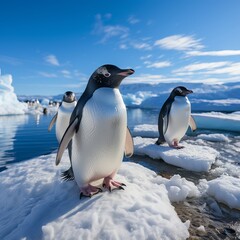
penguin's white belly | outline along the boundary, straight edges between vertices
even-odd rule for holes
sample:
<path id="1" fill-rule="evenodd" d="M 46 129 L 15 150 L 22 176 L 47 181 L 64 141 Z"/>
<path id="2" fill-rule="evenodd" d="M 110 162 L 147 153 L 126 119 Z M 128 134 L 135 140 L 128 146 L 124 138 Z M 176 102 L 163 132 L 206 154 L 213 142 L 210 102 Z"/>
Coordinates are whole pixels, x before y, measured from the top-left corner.
<path id="1" fill-rule="evenodd" d="M 175 97 L 175 99 L 173 103 L 172 104 L 171 109 L 169 115 L 169 120 L 166 132 L 164 136 L 166 141 L 171 145 L 175 141 L 179 142 L 185 134 L 188 128 L 191 111 L 191 106 L 189 101 L 187 97 Z"/>
<path id="2" fill-rule="evenodd" d="M 60 142 L 66 130 L 69 125 L 70 118 L 73 110 L 76 105 L 76 102 L 72 102 L 74 103 L 63 103 L 62 106 L 60 106 L 58 110 L 58 114 L 56 122 L 56 135 L 58 142 Z M 64 107 L 64 105 L 67 105 L 67 107 Z"/>
<path id="3" fill-rule="evenodd" d="M 120 93 L 118 89 L 105 88 L 101 88 L 96 90 L 93 95 L 84 106 L 79 131 L 73 136 L 72 143 L 72 165 L 75 179 L 80 187 L 94 181 L 108 176 L 117 171 L 122 161 L 123 157 L 126 135 L 127 120 L 126 109 Z"/>

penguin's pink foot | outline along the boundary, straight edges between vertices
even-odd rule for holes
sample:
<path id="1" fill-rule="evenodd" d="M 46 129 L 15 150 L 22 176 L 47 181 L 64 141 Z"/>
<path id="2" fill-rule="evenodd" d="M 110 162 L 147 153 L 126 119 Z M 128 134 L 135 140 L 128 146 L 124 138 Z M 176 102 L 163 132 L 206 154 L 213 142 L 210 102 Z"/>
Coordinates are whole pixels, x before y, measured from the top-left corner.
<path id="1" fill-rule="evenodd" d="M 185 147 L 183 146 L 178 145 L 178 141 L 174 141 L 173 144 L 174 145 L 168 145 L 171 147 L 177 149 L 181 149 Z"/>
<path id="2" fill-rule="evenodd" d="M 121 183 L 114 180 L 110 177 L 105 177 L 103 181 L 102 187 L 103 186 L 105 188 L 107 188 L 110 192 L 114 189 L 119 189 L 124 190 L 123 186 L 127 186 L 123 183 Z"/>
<path id="3" fill-rule="evenodd" d="M 96 194 L 103 191 L 101 190 L 103 189 L 90 185 L 89 183 L 87 186 L 83 187 L 80 188 L 80 200 L 83 196 L 90 197 L 91 197 Z"/>

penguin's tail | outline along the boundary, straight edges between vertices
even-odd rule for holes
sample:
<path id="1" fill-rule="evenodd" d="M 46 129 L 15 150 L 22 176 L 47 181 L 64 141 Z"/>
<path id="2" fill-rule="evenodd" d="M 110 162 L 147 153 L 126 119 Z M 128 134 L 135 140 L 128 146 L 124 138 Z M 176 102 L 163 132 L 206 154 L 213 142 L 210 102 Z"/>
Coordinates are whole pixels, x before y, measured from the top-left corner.
<path id="1" fill-rule="evenodd" d="M 63 172 L 62 172 L 61 176 L 62 180 L 66 181 L 70 181 L 74 180 L 74 174 L 71 166 L 69 169 Z"/>

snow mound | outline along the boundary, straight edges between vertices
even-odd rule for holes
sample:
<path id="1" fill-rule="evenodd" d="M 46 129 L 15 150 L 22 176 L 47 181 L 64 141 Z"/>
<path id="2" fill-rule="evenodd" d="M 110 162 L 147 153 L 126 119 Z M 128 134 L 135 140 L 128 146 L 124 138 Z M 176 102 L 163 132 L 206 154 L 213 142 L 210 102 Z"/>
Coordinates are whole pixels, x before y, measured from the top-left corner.
<path id="1" fill-rule="evenodd" d="M 18 101 L 16 94 L 14 93 L 14 89 L 12 85 L 12 76 L 10 75 L 5 75 L 1 76 L 0 74 L 0 115 L 5 115 L 20 114 L 24 114 L 27 110 L 27 105 Z"/>
<path id="2" fill-rule="evenodd" d="M 125 191 L 117 190 L 110 193 L 106 191 L 90 198 L 84 198 L 79 201 L 79 190 L 75 182 L 61 182 L 60 178 L 61 172 L 69 167 L 69 160 L 65 151 L 60 168 L 55 166 L 55 153 L 46 156 L 42 156 L 16 165 L 11 165 L 9 169 L 0 173 L 0 185 L 1 193 L 0 204 L 1 208 L 0 223 L 0 239 L 115 239 L 185 239 L 189 237 L 188 229 L 189 227 L 189 221 L 182 223 L 170 202 L 168 196 L 168 192 L 164 184 L 157 183 L 163 179 L 152 171 L 134 163 L 123 163 L 116 177 L 116 179 L 126 183 Z M 182 181 L 179 178 L 177 182 Z"/>
<path id="3" fill-rule="evenodd" d="M 157 159 L 161 158 L 167 163 L 173 165 L 189 170 L 199 172 L 204 171 L 202 172 L 206 172 L 209 170 L 219 154 L 216 150 L 210 147 L 206 146 L 199 146 L 190 144 L 183 142 L 180 144 L 185 147 L 182 149 L 175 149 L 171 148 L 166 144 L 159 146 L 155 144 L 157 139 L 152 139 L 139 137 L 135 137 L 134 140 L 135 154 L 143 155 L 147 155 L 152 158 Z"/>
<path id="4" fill-rule="evenodd" d="M 171 179 L 162 178 L 158 177 L 155 181 L 159 184 L 163 183 L 168 191 L 168 196 L 171 202 L 177 202 L 184 201 L 186 198 L 197 197 L 201 194 L 200 193 L 197 187 L 194 183 L 187 180 L 179 175 L 175 175 L 170 178 Z"/>
<path id="5" fill-rule="evenodd" d="M 230 142 L 229 138 L 223 134 L 201 134 L 197 136 L 197 139 L 200 139 L 213 142 Z"/>
<path id="6" fill-rule="evenodd" d="M 233 177 L 231 176 L 223 175 L 220 177 L 215 179 L 208 182 L 208 186 L 207 193 L 212 196 L 218 201 L 225 204 L 231 208 L 239 209 L 240 211 L 240 179 L 238 178 Z"/>

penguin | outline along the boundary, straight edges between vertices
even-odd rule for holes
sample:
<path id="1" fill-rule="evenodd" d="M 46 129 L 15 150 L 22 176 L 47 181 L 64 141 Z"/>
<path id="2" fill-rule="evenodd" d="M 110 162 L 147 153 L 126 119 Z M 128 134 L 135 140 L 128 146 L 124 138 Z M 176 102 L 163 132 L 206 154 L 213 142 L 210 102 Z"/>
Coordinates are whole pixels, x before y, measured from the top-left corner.
<path id="1" fill-rule="evenodd" d="M 185 134 L 189 125 L 193 131 L 197 129 L 196 124 L 194 120 L 191 115 L 191 105 L 187 95 L 193 93 L 193 91 L 186 88 L 182 86 L 178 86 L 173 89 L 170 95 L 163 105 L 160 111 L 158 121 L 158 125 L 159 137 L 156 143 L 158 145 L 162 144 L 165 142 L 167 142 L 169 146 L 174 148 L 179 149 L 183 148 L 183 146 L 178 145 L 180 141 Z"/>
<path id="2" fill-rule="evenodd" d="M 133 153 L 133 140 L 130 132 L 127 126 L 127 116 L 126 107 L 123 101 L 122 96 L 119 90 L 119 86 L 124 78 L 134 73 L 133 69 L 121 69 L 116 66 L 110 64 L 106 64 L 96 69 L 90 77 L 85 90 L 79 100 L 71 116 L 69 125 L 60 143 L 56 157 L 56 166 L 60 163 L 64 151 L 66 147 L 71 148 L 71 165 L 74 178 L 80 190 L 80 197 L 85 196 L 91 197 L 93 195 L 103 190 L 91 184 L 95 181 L 102 180 L 102 186 L 110 191 L 115 188 L 122 189 L 125 184 L 118 182 L 113 179 L 120 166 L 125 152 L 125 157 L 131 157 Z"/>
<path id="3" fill-rule="evenodd" d="M 61 140 L 69 124 L 71 115 L 77 103 L 77 101 L 74 93 L 70 91 L 67 91 L 63 96 L 62 102 L 61 102 L 57 112 L 50 122 L 48 129 L 50 132 L 52 128 L 55 123 L 56 123 L 56 137 L 59 143 L 60 143 Z M 71 167 L 69 169 L 63 172 L 62 173 L 62 179 L 65 180 L 73 180 L 74 178 Z M 71 149 L 69 146 L 68 151 L 69 157 L 71 163 Z"/>
<path id="4" fill-rule="evenodd" d="M 77 103 L 76 98 L 74 93 L 70 91 L 67 91 L 63 96 L 62 102 L 61 103 L 56 114 L 55 115 L 52 119 L 49 125 L 48 130 L 49 131 L 51 131 L 52 128 L 55 123 L 56 123 L 56 137 L 59 143 L 60 143 L 61 140 L 69 124 L 70 118 L 73 111 Z"/>

